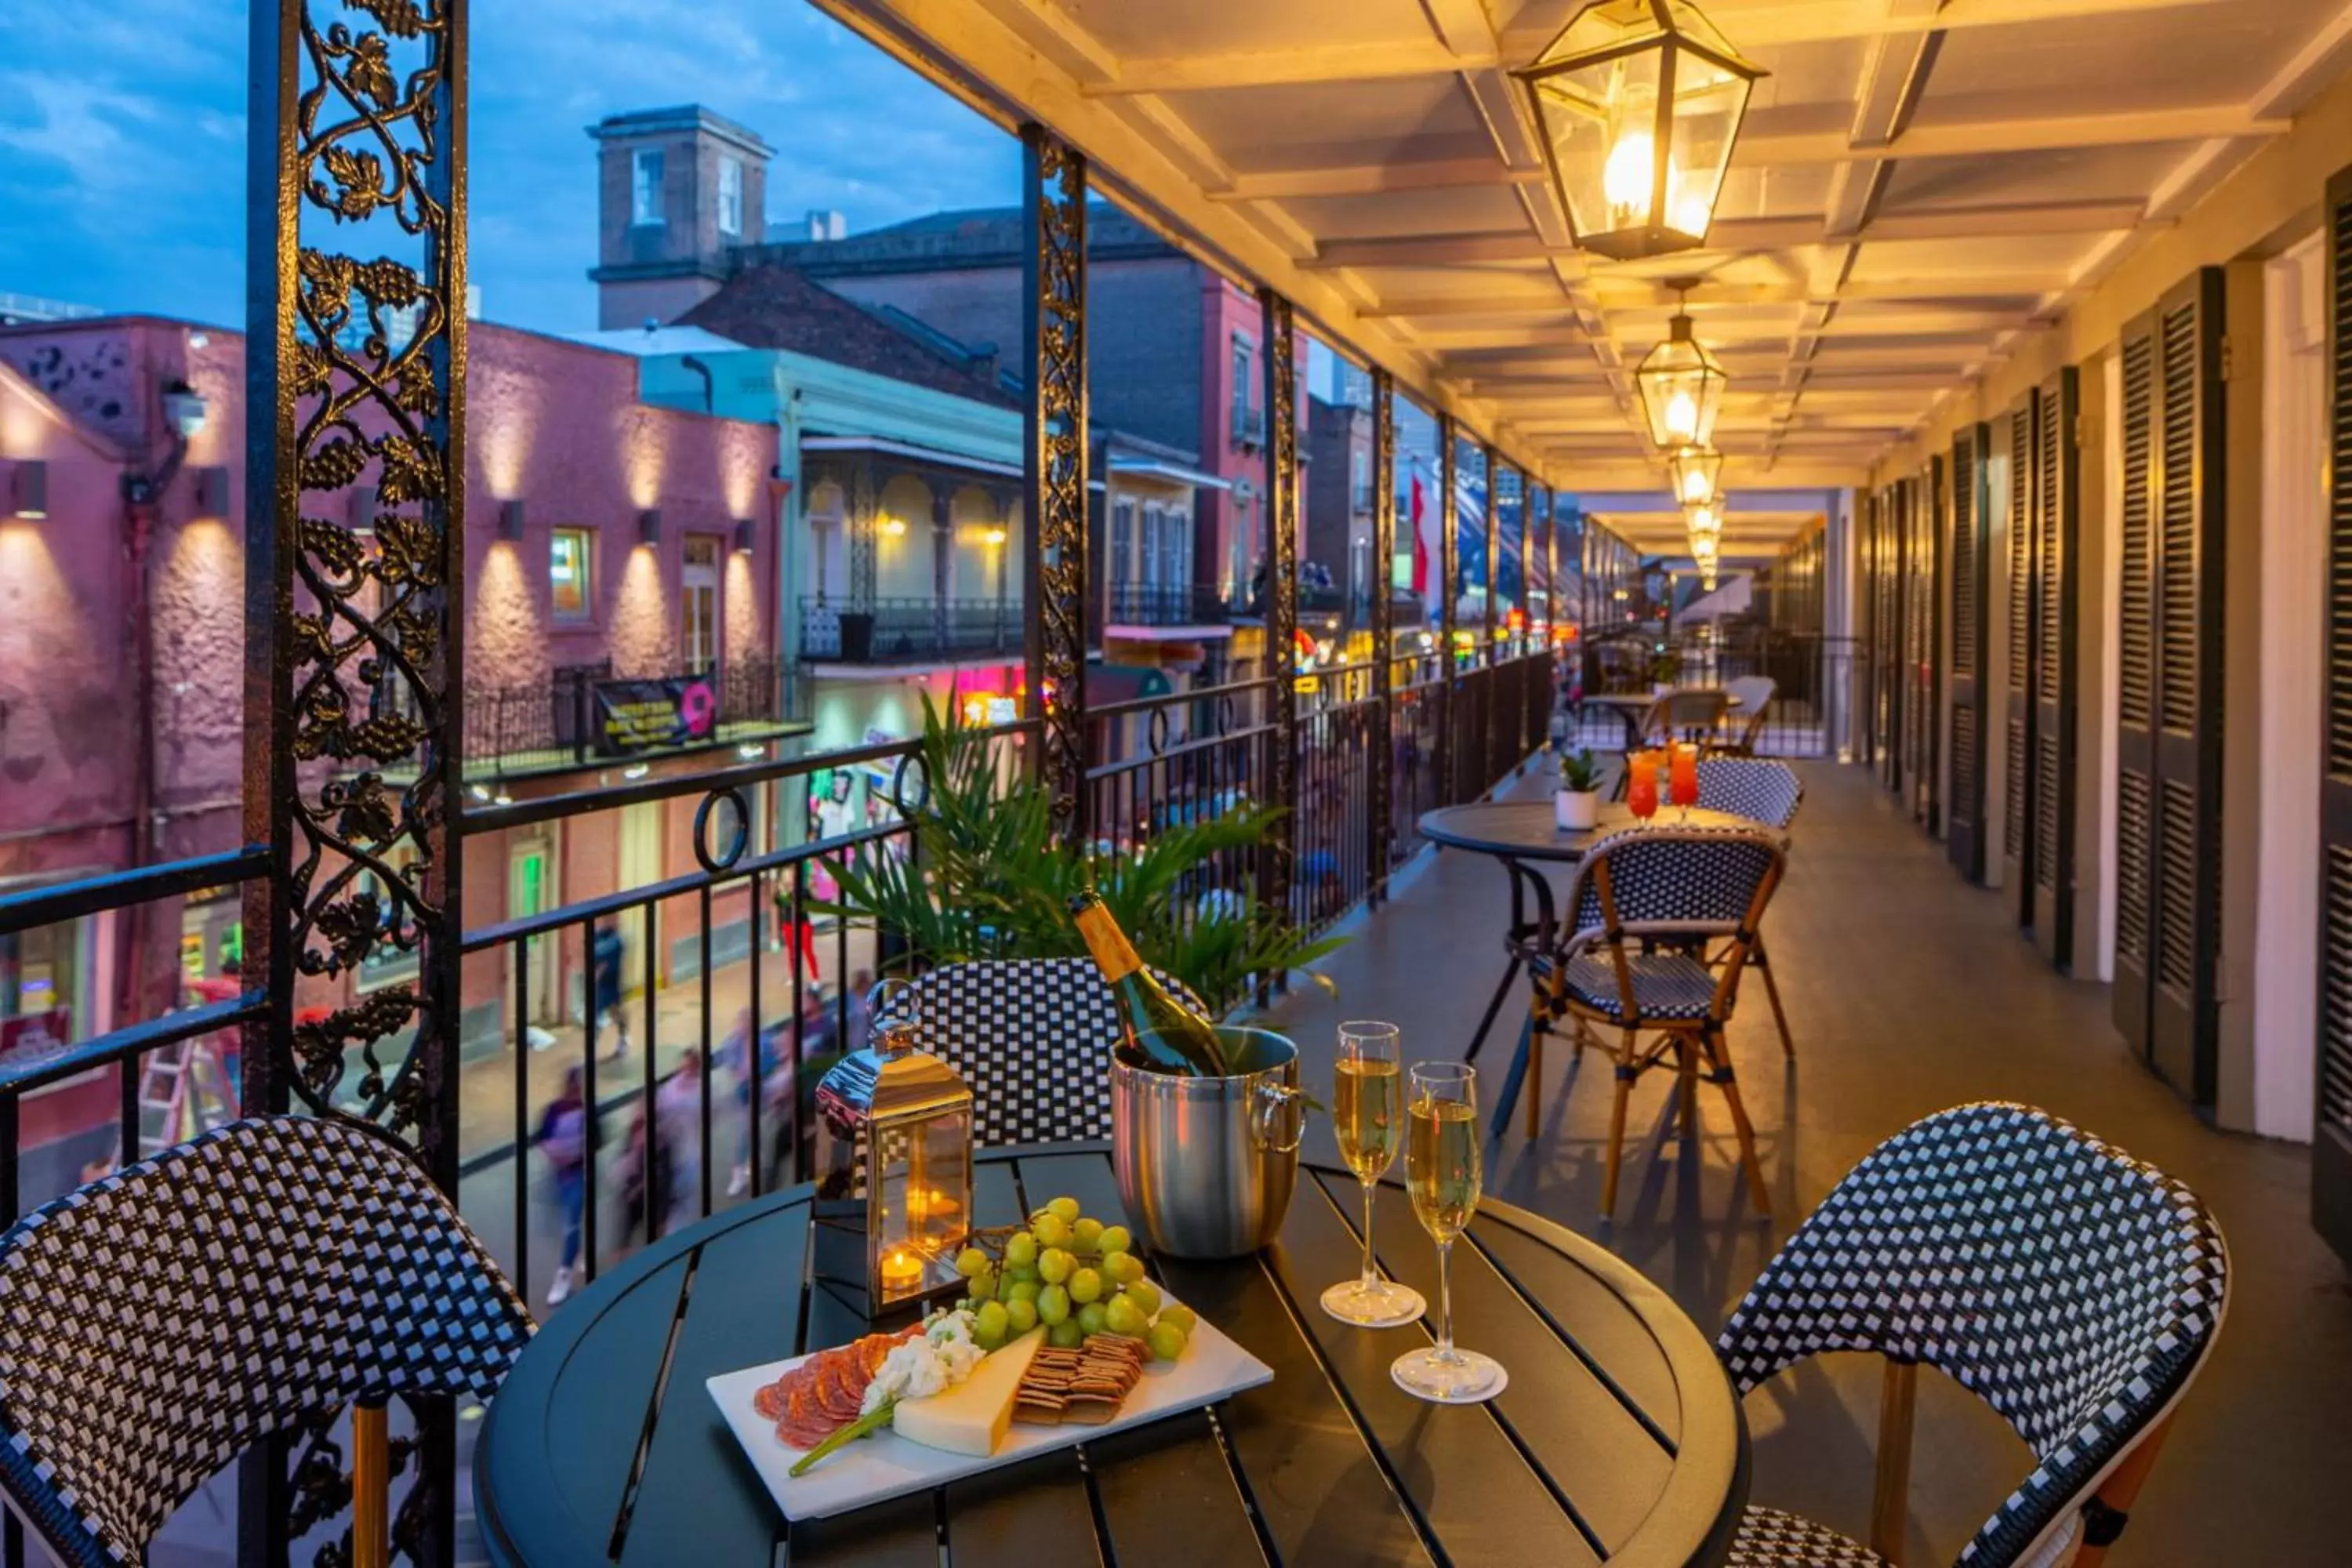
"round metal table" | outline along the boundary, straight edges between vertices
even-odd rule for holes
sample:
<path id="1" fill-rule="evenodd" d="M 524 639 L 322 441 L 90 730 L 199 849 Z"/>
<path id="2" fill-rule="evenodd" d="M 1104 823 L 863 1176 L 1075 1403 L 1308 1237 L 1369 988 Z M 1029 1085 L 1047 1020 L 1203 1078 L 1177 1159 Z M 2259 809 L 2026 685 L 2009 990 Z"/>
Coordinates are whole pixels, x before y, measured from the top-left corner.
<path id="1" fill-rule="evenodd" d="M 1641 731 L 1643 721 L 1659 700 L 1655 694 L 1633 692 L 1591 693 L 1578 700 L 1579 707 L 1605 709 L 1613 712 L 1625 731 L 1624 749 L 1629 751 L 1639 749 L 1643 739 Z M 1738 712 L 1744 708 L 1744 700 L 1738 695 L 1726 692 L 1727 711 Z M 1713 688 L 1687 688 L 1683 689 L 1694 691 L 1720 689 Z"/>
<path id="2" fill-rule="evenodd" d="M 494 1563 L 558 1568 L 605 1562 L 719 1568 L 774 1563 L 968 1567 L 1095 1560 L 1136 1564 L 1495 1563 L 1712 1564 L 1723 1562 L 1748 1489 L 1748 1442 L 1740 1406 L 1706 1337 L 1662 1290 L 1594 1243 L 1518 1209 L 1489 1201 L 1454 1253 L 1456 1338 L 1503 1361 L 1510 1385 L 1487 1405 L 1431 1406 L 1401 1392 L 1387 1373 L 1394 1356 L 1428 1340 L 1424 1327 L 1361 1331 L 1324 1316 L 1318 1292 L 1358 1271 L 1360 1197 L 1350 1174 L 1304 1170 L 1278 1244 L 1255 1258 L 1216 1264 L 1150 1259 L 1165 1286 L 1274 1369 L 1275 1381 L 1226 1402 L 860 1511 L 787 1526 L 702 1387 L 708 1376 L 847 1341 L 868 1326 L 829 1292 L 806 1285 L 811 1191 L 804 1186 L 763 1197 L 679 1232 L 604 1274 L 543 1327 L 490 1405 L 475 1453 L 475 1492 L 483 1541 Z M 1030 1205 L 1066 1192 L 1103 1218 L 1121 1212 L 1105 1144 L 986 1152 L 975 1171 L 975 1209 L 982 1223 L 1014 1222 Z M 1392 1184 L 1377 1205 L 1376 1243 L 1384 1267 L 1434 1299 L 1434 1250 Z"/>

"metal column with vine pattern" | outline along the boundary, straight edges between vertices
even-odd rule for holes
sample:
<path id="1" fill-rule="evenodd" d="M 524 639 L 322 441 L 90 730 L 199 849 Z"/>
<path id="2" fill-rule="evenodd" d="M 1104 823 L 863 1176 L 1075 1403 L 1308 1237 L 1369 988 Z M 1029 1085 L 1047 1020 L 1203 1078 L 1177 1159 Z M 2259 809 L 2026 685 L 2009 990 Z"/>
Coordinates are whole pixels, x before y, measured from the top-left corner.
<path id="1" fill-rule="evenodd" d="M 1389 371 L 1376 367 L 1371 371 L 1373 511 L 1370 552 L 1373 564 L 1370 609 L 1372 690 L 1370 759 L 1368 780 L 1369 900 L 1377 905 L 1385 896 L 1393 828 L 1392 773 L 1395 758 L 1391 713 L 1394 659 L 1392 567 L 1396 548 L 1394 381 Z"/>
<path id="2" fill-rule="evenodd" d="M 1024 569 L 1028 601 L 1026 676 L 1032 711 L 1044 717 L 1041 764 L 1057 827 L 1065 838 L 1087 836 L 1088 757 L 1084 679 L 1087 632 L 1086 608 L 1089 446 L 1087 331 L 1086 166 L 1084 157 L 1034 122 L 1023 128 L 1026 218 L 1024 343 L 1029 397 L 1024 424 L 1027 529 Z"/>
<path id="3" fill-rule="evenodd" d="M 1272 724 L 1266 801 L 1291 814 L 1289 823 L 1268 848 L 1262 864 L 1261 896 L 1269 910 L 1286 914 L 1289 910 L 1297 828 L 1297 692 L 1293 679 L 1297 608 L 1298 469 L 1294 308 L 1289 300 L 1269 289 L 1259 289 L 1263 330 L 1267 478 L 1265 572 L 1265 663 Z"/>
<path id="4" fill-rule="evenodd" d="M 1498 633 L 1504 625 L 1501 616 L 1500 526 L 1503 464 L 1498 452 L 1490 443 L 1482 447 L 1486 498 L 1485 507 L 1483 626 L 1479 662 L 1483 667 L 1496 662 Z"/>
<path id="5" fill-rule="evenodd" d="M 245 806 L 247 839 L 269 847 L 269 870 L 246 891 L 246 974 L 266 974 L 268 1012 L 245 1033 L 241 1094 L 247 1113 L 294 1110 L 373 1121 L 405 1143 L 452 1198 L 457 1183 L 457 1058 L 460 962 L 458 787 L 463 607 L 466 0 L 259 0 L 252 11 L 247 373 L 248 447 Z M 240 1561 L 275 1564 L 311 1541 L 322 1563 L 341 1561 L 352 1489 L 330 1413 L 249 1455 L 240 1477 Z M 419 1563 L 444 1564 L 454 1556 L 454 1422 L 447 1400 L 413 1401 L 414 1434 L 392 1444 L 393 1479 L 413 1476 L 393 1521 L 395 1551 Z M 322 1012 L 295 1012 L 298 984 L 344 979 L 373 959 L 415 971 Z"/>
<path id="6" fill-rule="evenodd" d="M 1441 805 L 1456 804 L 1454 724 L 1459 667 L 1454 646 L 1458 598 L 1457 481 L 1458 445 L 1456 426 L 1452 416 L 1442 413 L 1437 417 L 1437 452 L 1438 523 L 1440 533 L 1439 583 L 1442 600 L 1439 650 L 1440 675 L 1435 771 Z"/>

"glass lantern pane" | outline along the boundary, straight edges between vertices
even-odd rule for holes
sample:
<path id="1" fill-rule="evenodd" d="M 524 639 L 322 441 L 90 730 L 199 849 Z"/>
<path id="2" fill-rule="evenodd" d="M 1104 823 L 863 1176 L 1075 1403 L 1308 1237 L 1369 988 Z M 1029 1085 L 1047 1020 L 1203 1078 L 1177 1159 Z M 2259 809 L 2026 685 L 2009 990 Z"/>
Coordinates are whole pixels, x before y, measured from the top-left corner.
<path id="1" fill-rule="evenodd" d="M 1729 73 L 1687 51 L 1676 51 L 1676 78 L 1665 226 L 1695 239 L 1704 237 L 1713 219 L 1732 151 L 1733 142 L 1751 85 L 1747 79 Z"/>
<path id="2" fill-rule="evenodd" d="M 971 1121 L 969 1111 L 929 1118 L 917 1126 L 910 1146 L 908 1213 L 910 1241 L 927 1258 L 950 1263 L 969 1230 Z"/>
<path id="3" fill-rule="evenodd" d="M 1571 58 L 1599 51 L 1612 50 L 1661 36 L 1656 11 L 1650 0 L 1603 0 L 1580 11 L 1544 51 L 1545 59 Z"/>

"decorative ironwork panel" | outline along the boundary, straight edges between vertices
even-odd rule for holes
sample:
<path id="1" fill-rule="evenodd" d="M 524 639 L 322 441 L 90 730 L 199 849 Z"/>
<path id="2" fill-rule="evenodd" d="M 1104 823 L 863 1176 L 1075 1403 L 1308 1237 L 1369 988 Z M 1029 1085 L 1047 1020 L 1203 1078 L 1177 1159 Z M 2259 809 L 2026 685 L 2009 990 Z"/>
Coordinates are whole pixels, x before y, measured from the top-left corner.
<path id="1" fill-rule="evenodd" d="M 1396 543 L 1396 445 L 1393 377 L 1385 368 L 1372 370 L 1372 580 L 1370 608 L 1373 698 L 1368 803 L 1372 897 L 1376 902 L 1384 893 L 1394 827 L 1391 792 L 1395 757 L 1391 707 L 1395 650 L 1392 579 Z"/>
<path id="2" fill-rule="evenodd" d="M 1287 811 L 1295 811 L 1297 734 L 1294 647 L 1297 620 L 1297 564 L 1299 510 L 1295 310 L 1290 300 L 1270 289 L 1259 289 L 1263 327 L 1267 481 L 1265 568 L 1265 657 L 1274 725 L 1267 786 L 1269 801 Z M 1263 898 L 1276 910 L 1287 910 L 1293 873 L 1294 831 L 1285 831 L 1264 859 Z"/>
<path id="3" fill-rule="evenodd" d="M 1045 719 L 1041 764 L 1051 791 L 1055 819 L 1064 833 L 1084 836 L 1087 734 L 1083 688 L 1087 639 L 1086 605 L 1089 445 L 1087 389 L 1086 169 L 1083 156 L 1033 122 L 1023 129 L 1026 212 L 1024 331 L 1029 402 L 1025 420 L 1027 547 L 1024 552 L 1028 604 L 1027 685 Z"/>
<path id="4" fill-rule="evenodd" d="M 871 460 L 859 460 L 851 469 L 847 488 L 848 527 L 847 597 L 852 609 L 870 612 L 877 598 L 879 506 L 880 489 Z"/>
<path id="5" fill-rule="evenodd" d="M 293 1110 L 372 1121 L 409 1142 L 443 1191 L 456 1194 L 460 931 L 457 791 L 461 745 L 465 316 L 465 0 L 266 0 L 253 8 L 250 250 L 257 278 L 249 306 L 246 812 L 248 840 L 269 845 L 269 872 L 247 891 L 245 965 L 265 973 L 269 1011 L 246 1032 L 241 1094 L 248 1113 Z M 239 1521 L 243 1561 L 276 1563 L 308 1536 L 330 1563 L 349 1548 L 333 1522 L 352 1496 L 327 1412 L 319 1423 L 263 1446 L 245 1465 Z M 416 1436 L 394 1444 L 394 1474 L 415 1473 L 394 1513 L 394 1549 L 420 1563 L 453 1557 L 455 1447 L 448 1402 L 413 1401 Z M 359 994 L 350 985 L 362 965 L 414 970 Z M 373 495 L 369 516 L 354 518 L 341 494 L 360 484 Z"/>
<path id="6" fill-rule="evenodd" d="M 1454 641 L 1460 589 L 1457 530 L 1458 439 L 1455 422 L 1450 415 L 1440 413 L 1437 417 L 1437 465 L 1440 606 L 1439 663 L 1443 679 L 1437 692 L 1439 713 L 1435 774 L 1445 795 L 1440 804 L 1454 805 L 1454 713 L 1459 674 Z"/>
<path id="7" fill-rule="evenodd" d="M 1484 554 L 1486 581 L 1483 600 L 1484 623 L 1479 661 L 1483 666 L 1495 662 L 1500 620 L 1501 578 L 1501 545 L 1500 524 L 1503 464 L 1496 448 L 1490 444 L 1481 447 L 1486 489 Z"/>

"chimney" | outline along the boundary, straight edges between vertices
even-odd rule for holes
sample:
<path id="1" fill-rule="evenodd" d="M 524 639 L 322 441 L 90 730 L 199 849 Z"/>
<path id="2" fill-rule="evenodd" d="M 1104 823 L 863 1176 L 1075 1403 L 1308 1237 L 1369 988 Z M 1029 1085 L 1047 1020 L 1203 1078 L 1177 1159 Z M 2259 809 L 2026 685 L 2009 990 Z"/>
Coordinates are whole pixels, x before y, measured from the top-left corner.
<path id="1" fill-rule="evenodd" d="M 811 209 L 806 216 L 807 240 L 819 243 L 835 241 L 845 238 L 846 234 L 845 216 L 838 210 L 820 210 Z"/>

